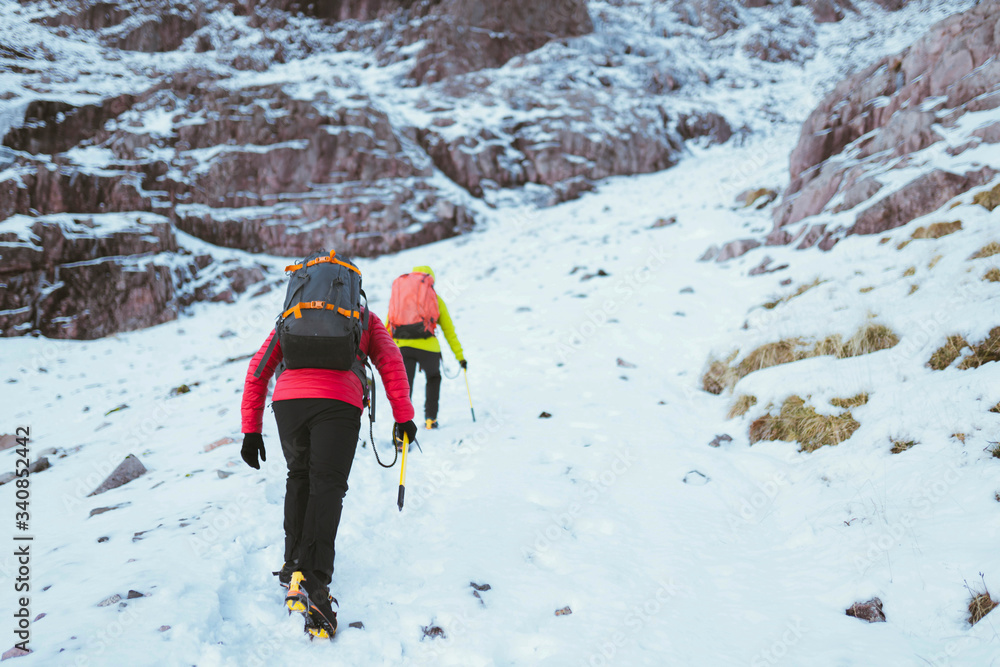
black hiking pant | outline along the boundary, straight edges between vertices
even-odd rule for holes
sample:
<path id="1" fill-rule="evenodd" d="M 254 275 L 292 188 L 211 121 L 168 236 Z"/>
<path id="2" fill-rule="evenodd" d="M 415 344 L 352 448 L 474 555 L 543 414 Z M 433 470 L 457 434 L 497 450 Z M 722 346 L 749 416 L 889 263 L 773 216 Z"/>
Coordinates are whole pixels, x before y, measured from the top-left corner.
<path id="1" fill-rule="evenodd" d="M 344 498 L 348 489 L 348 480 L 357 445 L 362 409 L 342 401 L 322 398 L 305 398 L 274 401 L 272 405 L 288 470 L 284 505 L 285 563 L 298 563 L 297 569 L 304 572 L 313 571 L 324 585 L 329 585 L 334 568 L 335 540 L 341 518 Z"/>
<path id="2" fill-rule="evenodd" d="M 436 419 L 438 414 L 441 379 L 440 367 L 442 356 L 440 352 L 434 352 L 404 346 L 400 347 L 410 389 L 410 395 L 412 399 L 413 388 L 417 363 L 426 376 L 425 419 Z"/>

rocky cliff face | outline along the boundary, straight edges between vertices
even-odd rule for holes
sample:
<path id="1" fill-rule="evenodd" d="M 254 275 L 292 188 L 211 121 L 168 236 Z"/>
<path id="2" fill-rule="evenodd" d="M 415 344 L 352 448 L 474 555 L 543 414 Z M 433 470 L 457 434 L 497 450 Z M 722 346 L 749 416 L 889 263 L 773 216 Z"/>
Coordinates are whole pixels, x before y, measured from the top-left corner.
<path id="1" fill-rule="evenodd" d="M 239 261 L 241 283 L 263 273 L 249 254 L 236 261 L 230 250 L 298 257 L 322 246 L 363 257 L 391 252 L 466 232 L 489 210 L 512 202 L 549 205 L 577 197 L 603 178 L 660 171 L 679 162 L 687 142 L 717 143 L 744 136 L 783 111 L 780 101 L 766 103 L 755 121 L 733 112 L 717 91 L 764 86 L 784 62 L 804 64 L 816 53 L 816 25 L 864 15 L 870 0 L 674 0 L 670 3 L 608 0 L 339 0 L 332 2 L 233 0 L 130 0 L 118 3 L 90 0 L 27 0 L 3 8 L 0 24 L 0 233 L 10 239 L 0 253 L 5 284 L 16 285 L 0 304 L 4 335 L 35 331 L 54 336 L 94 336 L 170 318 L 188 299 L 215 298 L 216 292 L 187 288 L 217 275 L 215 263 Z M 60 234 L 77 239 L 78 222 L 113 214 L 166 225 L 160 247 L 136 250 L 119 234 L 98 237 L 113 245 L 84 260 L 47 250 Z M 118 306 L 105 286 L 97 303 L 85 300 L 65 277 L 104 257 L 107 271 L 99 283 L 131 291 L 140 311 Z M 122 314 L 68 323 L 63 317 L 97 308 L 122 308 Z M 786 200 L 824 183 L 802 167 L 799 187 Z M 31 265 L 13 252 L 27 243 L 42 249 Z M 170 235 L 211 243 L 195 251 L 179 240 L 170 247 Z M 870 180 L 858 179 L 853 198 L 876 187 Z M 745 60 L 756 64 L 734 75 L 730 67 Z M 180 261 L 188 272 L 162 271 Z M 899 208 L 896 202 L 867 225 Z M 903 0 L 878 3 L 897 10 Z"/>
<path id="2" fill-rule="evenodd" d="M 997 172 L 971 158 L 967 151 L 1000 140 L 997 121 L 987 112 L 1000 106 L 1000 2 L 985 0 L 966 12 L 940 22 L 904 52 L 883 59 L 841 82 L 812 113 L 802 128 L 800 140 L 790 157 L 790 183 L 774 213 L 774 228 L 767 240 L 769 244 L 798 243 L 801 248 L 814 244 L 827 249 L 848 234 L 877 234 L 936 210 L 960 194 L 991 181 Z M 811 216 L 842 214 L 835 225 L 827 223 L 800 224 Z"/>

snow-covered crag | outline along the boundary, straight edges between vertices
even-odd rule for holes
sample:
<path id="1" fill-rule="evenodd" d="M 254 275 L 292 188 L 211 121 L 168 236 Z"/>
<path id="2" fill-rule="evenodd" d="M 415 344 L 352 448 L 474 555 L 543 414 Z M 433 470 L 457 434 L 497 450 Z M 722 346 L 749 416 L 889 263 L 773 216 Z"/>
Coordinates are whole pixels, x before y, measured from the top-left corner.
<path id="1" fill-rule="evenodd" d="M 691 139 L 703 144 L 745 137 L 788 111 L 777 99 L 766 100 L 749 117 L 732 96 L 774 81 L 783 68 L 801 66 L 816 54 L 816 26 L 848 17 L 860 20 L 870 6 L 879 18 L 886 12 L 874 3 L 816 0 L 806 3 L 721 0 L 602 2 L 349 1 L 336 3 L 136 0 L 124 3 L 39 1 L 5 5 L 0 34 L 0 134 L 4 148 L 0 178 L 0 218 L 70 214 L 86 225 L 89 216 L 116 213 L 163 217 L 168 225 L 216 247 L 295 256 L 323 246 L 370 257 L 469 231 L 485 210 L 525 199 L 544 206 L 575 198 L 606 177 L 655 172 L 677 164 Z M 164 291 L 146 316 L 94 328 L 67 325 L 73 305 L 55 306 L 60 280 L 51 273 L 28 276 L 3 266 L 19 296 L 0 300 L 4 336 L 42 329 L 49 336 L 91 336 L 158 321 L 183 306 L 167 294 L 184 292 L 179 283 Z M 41 237 L 31 232 L 6 243 L 38 245 Z M 165 245 L 163 265 L 185 261 Z M 124 246 L 101 257 L 131 254 Z M 880 2 L 892 11 L 904 3 Z"/>

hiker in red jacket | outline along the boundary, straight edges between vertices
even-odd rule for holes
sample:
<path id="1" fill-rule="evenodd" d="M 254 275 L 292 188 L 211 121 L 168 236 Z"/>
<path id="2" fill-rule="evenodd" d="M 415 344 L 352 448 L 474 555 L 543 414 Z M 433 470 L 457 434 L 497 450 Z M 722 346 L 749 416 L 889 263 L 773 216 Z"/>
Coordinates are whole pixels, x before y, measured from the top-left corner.
<path id="1" fill-rule="evenodd" d="M 337 627 L 334 614 L 326 601 L 334 567 L 335 541 L 359 434 L 363 404 L 363 391 L 360 378 L 353 372 L 314 368 L 296 368 L 281 371 L 274 387 L 272 406 L 288 470 L 284 506 L 285 562 L 279 574 L 279 582 L 287 588 L 294 572 L 301 571 L 311 599 L 325 602 L 324 616 L 332 613 L 333 630 Z M 405 370 L 399 350 L 377 316 L 369 312 L 369 324 L 362 334 L 359 350 L 372 360 L 381 377 L 395 419 L 394 436 L 401 438 L 404 432 L 412 442 L 417 433 Z M 244 440 L 241 454 L 246 463 L 257 470 L 266 457 L 262 434 L 262 418 L 269 380 L 284 357 L 278 342 L 260 375 L 255 378 L 255 372 L 274 334 L 274 330 L 252 359 L 246 377 L 241 411 Z"/>

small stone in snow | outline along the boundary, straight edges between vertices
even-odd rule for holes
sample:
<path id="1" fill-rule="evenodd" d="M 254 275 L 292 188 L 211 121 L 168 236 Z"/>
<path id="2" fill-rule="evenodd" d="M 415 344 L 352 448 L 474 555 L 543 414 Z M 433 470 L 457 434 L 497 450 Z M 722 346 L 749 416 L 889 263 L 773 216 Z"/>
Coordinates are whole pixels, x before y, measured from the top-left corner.
<path id="1" fill-rule="evenodd" d="M 693 287 L 687 286 L 689 287 L 682 288 L 680 291 L 681 294 L 687 294 L 694 293 L 694 291 Z"/>
<path id="2" fill-rule="evenodd" d="M 229 472 L 221 470 L 217 470 L 217 474 L 220 479 L 224 479 L 234 474 L 233 472 Z"/>
<path id="3" fill-rule="evenodd" d="M 683 483 L 694 485 L 706 485 L 710 478 L 699 471 L 695 470 L 691 470 L 683 478 Z"/>
<path id="4" fill-rule="evenodd" d="M 558 616 L 568 615 L 572 614 L 572 610 L 568 605 L 562 608 L 555 611 L 555 615 Z"/>
<path id="5" fill-rule="evenodd" d="M 172 627 L 168 625 L 161 625 L 158 630 L 161 632 L 164 632 L 170 629 Z"/>
<path id="6" fill-rule="evenodd" d="M 97 606 L 102 607 L 106 607 L 121 601 L 121 596 L 118 594 L 114 594 L 100 602 Z"/>
<path id="7" fill-rule="evenodd" d="M 364 629 L 364 626 L 363 622 L 359 621 L 354 621 L 356 622 L 351 622 L 349 625 L 350 628 Z"/>
<path id="8" fill-rule="evenodd" d="M 127 599 L 132 599 L 142 597 L 144 597 L 144 594 L 135 590 L 130 589 L 127 594 Z"/>
<path id="9" fill-rule="evenodd" d="M 552 414 L 545 411 L 544 411 L 540 413 L 539 418 L 542 419 L 551 418 Z"/>
<path id="10" fill-rule="evenodd" d="M 620 357 L 616 359 L 617 366 L 625 368 L 636 368 L 637 366 L 632 363 L 627 361 Z"/>
<path id="11" fill-rule="evenodd" d="M 3 653 L 0 661 L 24 656 L 29 654 L 32 652 L 30 650 L 26 651 L 15 646 Z"/>
<path id="12" fill-rule="evenodd" d="M 709 444 L 710 446 L 715 447 L 719 447 L 721 444 L 731 442 L 733 438 L 727 434 L 722 434 L 716 436 Z"/>

